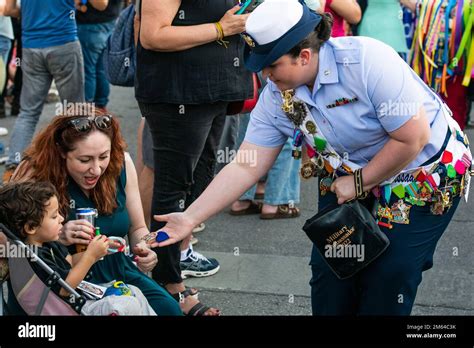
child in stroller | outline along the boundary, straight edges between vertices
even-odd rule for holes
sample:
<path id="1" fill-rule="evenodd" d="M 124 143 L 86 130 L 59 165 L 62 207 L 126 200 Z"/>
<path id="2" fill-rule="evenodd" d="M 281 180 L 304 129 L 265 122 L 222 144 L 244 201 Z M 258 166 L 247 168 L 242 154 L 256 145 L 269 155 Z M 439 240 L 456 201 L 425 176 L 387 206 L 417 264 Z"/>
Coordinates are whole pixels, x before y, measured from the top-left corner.
<path id="1" fill-rule="evenodd" d="M 0 221 L 22 241 L 32 247 L 37 257 L 63 278 L 69 286 L 87 299 L 81 308 L 81 314 L 86 315 L 156 315 L 144 296 L 137 287 L 119 282 L 108 288 L 84 281 L 90 277 L 88 273 L 92 265 L 106 255 L 109 245 L 107 238 L 102 235 L 94 236 L 86 251 L 71 256 L 65 247 L 57 241 L 61 232 L 63 218 L 58 211 L 58 202 L 55 188 L 49 183 L 45 182 L 33 183 L 23 183 L 9 184 L 0 189 Z M 49 280 L 50 276 L 40 264 L 31 260 L 30 265 L 38 277 L 45 283 Z M 67 302 L 71 293 L 59 284 L 55 282 L 51 287 L 52 291 Z"/>

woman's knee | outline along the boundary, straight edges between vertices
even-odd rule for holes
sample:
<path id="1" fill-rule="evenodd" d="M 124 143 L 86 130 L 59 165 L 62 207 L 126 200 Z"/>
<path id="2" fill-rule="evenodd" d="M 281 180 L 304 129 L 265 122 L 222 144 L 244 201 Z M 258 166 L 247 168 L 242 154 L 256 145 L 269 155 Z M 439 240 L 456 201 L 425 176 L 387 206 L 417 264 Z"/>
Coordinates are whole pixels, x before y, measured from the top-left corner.
<path id="1" fill-rule="evenodd" d="M 178 302 L 169 294 L 162 288 L 158 286 L 147 291 L 142 290 L 150 305 L 158 316 L 182 316 L 183 313 Z"/>

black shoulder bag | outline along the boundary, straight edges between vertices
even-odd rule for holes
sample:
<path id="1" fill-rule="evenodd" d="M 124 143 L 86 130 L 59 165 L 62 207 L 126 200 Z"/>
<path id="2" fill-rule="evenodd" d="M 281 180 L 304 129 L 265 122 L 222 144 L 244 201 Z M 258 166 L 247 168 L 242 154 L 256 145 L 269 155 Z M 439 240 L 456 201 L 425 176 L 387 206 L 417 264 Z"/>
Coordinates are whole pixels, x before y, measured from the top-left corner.
<path id="1" fill-rule="evenodd" d="M 387 237 L 380 229 L 374 217 L 377 206 L 377 200 L 371 195 L 363 201 L 357 200 L 340 205 L 336 203 L 328 206 L 306 221 L 303 230 L 314 244 L 332 271 L 341 279 L 349 278 L 364 268 L 385 251 L 390 243 Z"/>

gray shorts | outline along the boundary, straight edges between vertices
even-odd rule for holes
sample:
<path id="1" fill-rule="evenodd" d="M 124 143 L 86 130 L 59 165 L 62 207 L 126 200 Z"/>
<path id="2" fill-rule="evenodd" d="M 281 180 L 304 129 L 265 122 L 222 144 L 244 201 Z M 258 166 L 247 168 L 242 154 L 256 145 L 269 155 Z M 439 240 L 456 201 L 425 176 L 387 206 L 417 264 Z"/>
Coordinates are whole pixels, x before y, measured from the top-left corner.
<path id="1" fill-rule="evenodd" d="M 153 152 L 152 146 L 153 146 L 151 133 L 150 129 L 146 120 L 145 119 L 145 124 L 143 129 L 142 138 L 142 156 L 144 165 L 152 169 L 154 169 L 154 165 Z"/>

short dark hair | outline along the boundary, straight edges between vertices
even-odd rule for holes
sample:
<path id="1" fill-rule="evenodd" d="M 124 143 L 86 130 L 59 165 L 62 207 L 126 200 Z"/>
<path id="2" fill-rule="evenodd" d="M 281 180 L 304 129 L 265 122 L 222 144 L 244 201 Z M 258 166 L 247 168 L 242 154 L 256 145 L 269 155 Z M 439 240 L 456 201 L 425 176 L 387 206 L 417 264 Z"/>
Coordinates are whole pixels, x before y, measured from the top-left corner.
<path id="1" fill-rule="evenodd" d="M 325 13 L 321 15 L 322 17 L 320 23 L 316 26 L 315 30 L 310 33 L 305 39 L 301 41 L 295 46 L 287 53 L 293 58 L 298 57 L 302 49 L 309 48 L 314 52 L 319 52 L 321 45 L 329 39 L 331 34 L 333 23 L 333 16 L 329 13 Z"/>
<path id="2" fill-rule="evenodd" d="M 18 237 L 22 240 L 26 239 L 27 235 L 25 231 L 25 226 L 31 229 L 40 226 L 46 214 L 46 204 L 52 197 L 57 196 L 56 190 L 52 184 L 47 182 L 24 182 L 22 183 L 10 183 L 0 188 L 0 221 Z"/>

